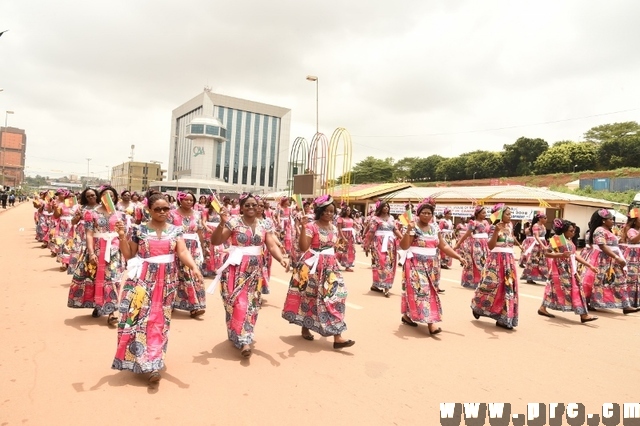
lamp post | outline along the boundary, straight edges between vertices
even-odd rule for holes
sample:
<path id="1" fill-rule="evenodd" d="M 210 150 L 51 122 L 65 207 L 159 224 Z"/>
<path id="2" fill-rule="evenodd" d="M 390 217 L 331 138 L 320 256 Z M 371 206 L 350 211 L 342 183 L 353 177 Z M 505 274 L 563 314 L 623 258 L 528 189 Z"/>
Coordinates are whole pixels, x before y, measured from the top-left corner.
<path id="1" fill-rule="evenodd" d="M 89 180 L 90 176 L 90 161 L 93 159 L 89 158 L 86 158 L 87 162 L 87 180 Z"/>
<path id="2" fill-rule="evenodd" d="M 576 167 L 579 165 L 575 164 L 573 168 L 573 172 L 575 173 L 576 169 Z"/>
<path id="3" fill-rule="evenodd" d="M 475 178 L 477 171 L 473 173 L 473 178 L 475 181 Z"/>
<path id="4" fill-rule="evenodd" d="M 319 106 L 318 90 L 319 80 L 317 76 L 308 75 L 306 78 L 309 81 L 314 81 L 316 84 L 316 133 L 319 133 L 319 112 L 318 104 Z"/>

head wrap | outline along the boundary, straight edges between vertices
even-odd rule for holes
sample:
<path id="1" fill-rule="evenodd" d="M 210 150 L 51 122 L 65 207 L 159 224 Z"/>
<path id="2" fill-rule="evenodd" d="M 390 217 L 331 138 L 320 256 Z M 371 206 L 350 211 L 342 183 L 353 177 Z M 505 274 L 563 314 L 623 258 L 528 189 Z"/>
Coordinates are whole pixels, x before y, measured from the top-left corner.
<path id="1" fill-rule="evenodd" d="M 177 192 L 176 198 L 178 202 L 179 203 L 180 203 L 189 196 L 191 195 L 187 193 L 179 191 L 180 192 Z"/>
<path id="2" fill-rule="evenodd" d="M 447 216 L 445 215 L 452 213 L 451 209 L 447 208 L 445 208 L 443 212 L 443 215 Z"/>
<path id="3" fill-rule="evenodd" d="M 242 192 L 244 193 L 240 194 L 238 200 L 240 200 L 240 201 L 245 199 L 249 197 L 251 194 L 246 192 Z"/>
<path id="4" fill-rule="evenodd" d="M 540 211 L 536 213 L 535 217 L 539 218 L 538 219 L 542 218 L 546 218 L 547 217 L 545 212 L 541 211 Z"/>
<path id="5" fill-rule="evenodd" d="M 613 218 L 613 214 L 607 209 L 600 209 L 599 211 L 598 209 L 598 214 L 601 218 L 606 219 Z"/>
<path id="6" fill-rule="evenodd" d="M 479 204 L 475 206 L 474 211 L 474 216 L 476 216 L 486 208 L 482 205 Z"/>
<path id="7" fill-rule="evenodd" d="M 431 198 L 433 197 L 428 197 L 419 203 L 416 209 L 416 212 L 419 216 L 420 212 L 426 207 L 430 205 L 432 212 L 436 205 L 435 199 Z"/>
<path id="8" fill-rule="evenodd" d="M 330 195 L 326 194 L 319 197 L 314 200 L 314 203 L 317 209 L 328 205 L 333 203 L 333 200 Z"/>
<path id="9" fill-rule="evenodd" d="M 555 220 L 554 218 L 553 225 L 554 229 L 562 229 L 564 225 L 564 221 L 562 219 L 558 218 L 556 218 Z"/>

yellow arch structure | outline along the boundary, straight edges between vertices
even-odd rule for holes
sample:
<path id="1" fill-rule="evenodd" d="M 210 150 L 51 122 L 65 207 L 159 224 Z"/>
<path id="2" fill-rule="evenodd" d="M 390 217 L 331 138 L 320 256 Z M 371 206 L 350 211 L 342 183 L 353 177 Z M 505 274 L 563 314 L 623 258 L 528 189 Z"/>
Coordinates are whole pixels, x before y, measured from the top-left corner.
<path id="1" fill-rule="evenodd" d="M 335 129 L 330 139 L 326 178 L 327 180 L 327 194 L 334 194 L 337 176 L 336 175 L 337 170 L 336 166 L 338 157 L 342 157 L 342 167 L 340 187 L 341 188 L 340 201 L 349 202 L 349 194 L 351 182 L 352 154 L 352 145 L 350 133 L 344 128 L 340 127 Z M 340 150 L 340 141 L 342 141 L 342 150 Z"/>

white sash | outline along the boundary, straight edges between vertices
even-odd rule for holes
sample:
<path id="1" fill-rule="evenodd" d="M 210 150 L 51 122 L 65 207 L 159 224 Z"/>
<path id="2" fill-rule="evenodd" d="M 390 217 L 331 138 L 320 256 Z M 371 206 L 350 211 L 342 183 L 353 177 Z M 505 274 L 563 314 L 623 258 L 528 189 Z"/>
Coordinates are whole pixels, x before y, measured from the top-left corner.
<path id="1" fill-rule="evenodd" d="M 525 252 L 524 254 L 525 256 L 530 254 L 533 250 L 536 245 L 538 244 L 537 240 L 534 239 L 533 243 L 529 245 L 529 246 Z"/>
<path id="2" fill-rule="evenodd" d="M 214 294 L 217 286 L 220 281 L 222 272 L 227 269 L 231 265 L 238 265 L 241 263 L 244 256 L 258 256 L 262 255 L 262 246 L 248 246 L 244 247 L 231 245 L 229 248 L 229 253 L 225 262 L 216 272 L 216 276 L 206 291 L 211 294 Z"/>
<path id="3" fill-rule="evenodd" d="M 355 240 L 356 236 L 356 232 L 354 228 L 341 228 L 341 229 L 343 233 L 346 231 L 350 231 L 352 234 Z"/>
<path id="4" fill-rule="evenodd" d="M 412 258 L 414 254 L 432 257 L 435 257 L 437 254 L 437 248 L 421 247 L 417 247 L 411 246 L 407 251 L 407 258 Z"/>
<path id="5" fill-rule="evenodd" d="M 118 232 L 109 232 L 107 233 L 94 233 L 94 238 L 97 238 L 106 242 L 106 246 L 104 252 L 104 258 L 106 262 L 109 262 L 111 258 L 111 247 L 112 243 L 118 236 Z"/>
<path id="6" fill-rule="evenodd" d="M 488 239 L 488 234 L 486 233 L 477 233 L 472 235 L 474 239 Z"/>
<path id="7" fill-rule="evenodd" d="M 383 236 L 382 247 L 381 253 L 386 253 L 388 250 L 388 244 L 390 239 L 395 240 L 395 236 L 393 231 L 376 231 L 374 236 Z"/>
<path id="8" fill-rule="evenodd" d="M 626 247 L 629 248 L 640 248 L 640 244 L 627 244 Z"/>
<path id="9" fill-rule="evenodd" d="M 491 252 L 496 253 L 506 253 L 513 254 L 513 248 L 511 247 L 494 247 L 491 251 Z"/>
<path id="10" fill-rule="evenodd" d="M 333 247 L 322 250 L 316 251 L 311 249 L 307 250 L 312 253 L 313 256 L 305 260 L 306 264 L 311 267 L 310 272 L 313 275 L 316 271 L 317 265 L 321 256 L 326 256 L 330 255 L 335 256 L 335 251 Z"/>
<path id="11" fill-rule="evenodd" d="M 139 279 L 141 275 L 142 271 L 142 267 L 143 263 L 166 264 L 174 262 L 175 258 L 175 254 L 167 254 L 147 258 L 143 258 L 136 256 L 131 259 L 127 260 L 128 277 L 131 279 Z"/>

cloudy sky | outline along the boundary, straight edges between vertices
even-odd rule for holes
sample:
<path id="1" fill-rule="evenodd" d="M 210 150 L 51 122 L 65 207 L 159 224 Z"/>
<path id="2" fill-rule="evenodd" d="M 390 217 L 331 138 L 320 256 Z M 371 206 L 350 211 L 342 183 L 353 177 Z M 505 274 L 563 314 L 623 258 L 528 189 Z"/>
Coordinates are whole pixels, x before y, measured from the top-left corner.
<path id="1" fill-rule="evenodd" d="M 9 29 L 0 39 L 0 110 L 12 110 L 8 125 L 26 129 L 28 137 L 27 174 L 55 176 L 72 173 L 86 175 L 88 157 L 91 172 L 106 178 L 108 167 L 127 161 L 131 144 L 136 144 L 135 160 L 168 162 L 171 110 L 201 92 L 206 85 L 218 93 L 292 109 L 291 140 L 300 135 L 310 140 L 315 132 L 315 84 L 304 79 L 309 74 L 319 76 L 319 129 L 329 137 L 336 127 L 345 127 L 352 134 L 354 163 L 366 157 L 451 156 L 478 149 L 498 150 L 522 136 L 543 138 L 549 142 L 579 139 L 592 126 L 621 121 L 640 121 L 640 56 L 635 53 L 640 35 L 640 2 L 635 0 L 599 1 L 467 1 L 289 0 L 182 0 L 113 0 L 109 2 L 28 0 L 2 0 L 0 7 L 0 31 Z"/>

